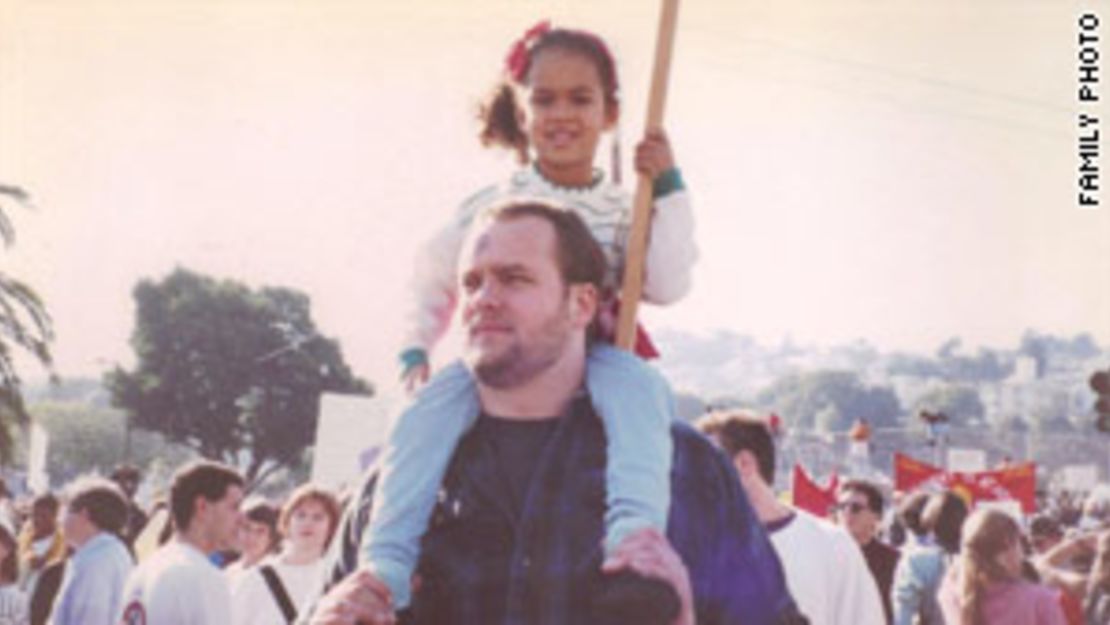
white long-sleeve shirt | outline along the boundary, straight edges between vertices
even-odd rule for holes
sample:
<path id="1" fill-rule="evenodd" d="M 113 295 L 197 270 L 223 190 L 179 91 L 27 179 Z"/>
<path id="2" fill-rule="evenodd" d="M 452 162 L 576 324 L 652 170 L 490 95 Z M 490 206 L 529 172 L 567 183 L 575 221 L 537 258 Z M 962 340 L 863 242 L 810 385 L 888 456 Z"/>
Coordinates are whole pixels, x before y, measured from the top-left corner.
<path id="1" fill-rule="evenodd" d="M 412 283 L 413 308 L 408 315 L 407 328 L 403 345 L 404 349 L 419 348 L 429 353 L 446 331 L 454 312 L 457 298 L 456 265 L 467 232 L 477 213 L 511 198 L 531 198 L 551 200 L 574 211 L 581 216 L 605 252 L 609 270 L 606 286 L 618 289 L 623 272 L 625 249 L 632 218 L 632 200 L 625 190 L 602 179 L 587 188 L 557 187 L 529 166 L 516 172 L 504 183 L 485 188 L 465 201 L 449 223 L 422 248 L 416 260 Z M 694 241 L 694 221 L 687 191 L 679 189 L 655 200 L 645 264 L 644 301 L 660 305 L 671 304 L 685 296 L 690 289 L 692 268 L 698 257 L 698 250 Z"/>
<path id="2" fill-rule="evenodd" d="M 811 625 L 886 625 L 886 619 L 877 585 L 857 544 L 846 531 L 801 510 L 795 510 L 794 515 L 787 525 L 777 529 L 769 528 L 771 541 L 782 563 L 788 588 Z"/>

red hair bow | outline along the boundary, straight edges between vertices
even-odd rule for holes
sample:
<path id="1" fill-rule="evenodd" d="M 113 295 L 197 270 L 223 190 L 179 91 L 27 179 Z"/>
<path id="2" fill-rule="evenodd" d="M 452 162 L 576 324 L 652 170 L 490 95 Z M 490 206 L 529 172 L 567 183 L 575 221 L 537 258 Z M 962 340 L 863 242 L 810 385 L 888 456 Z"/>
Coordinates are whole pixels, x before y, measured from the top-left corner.
<path id="1" fill-rule="evenodd" d="M 513 80 L 519 83 L 524 80 L 530 65 L 530 48 L 533 43 L 548 33 L 551 29 L 551 20 L 544 20 L 539 22 L 526 31 L 513 45 L 505 61 L 506 71 Z"/>

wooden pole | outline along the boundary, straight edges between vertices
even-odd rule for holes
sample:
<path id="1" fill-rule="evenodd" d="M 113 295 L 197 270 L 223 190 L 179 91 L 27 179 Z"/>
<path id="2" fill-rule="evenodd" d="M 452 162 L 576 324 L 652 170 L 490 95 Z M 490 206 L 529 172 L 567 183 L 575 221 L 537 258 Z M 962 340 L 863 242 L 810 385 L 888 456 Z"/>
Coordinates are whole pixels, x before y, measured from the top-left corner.
<path id="1" fill-rule="evenodd" d="M 634 348 L 636 334 L 637 312 L 642 295 L 645 261 L 652 207 L 652 180 L 641 173 L 638 178 L 633 208 L 632 221 L 625 252 L 625 265 L 620 300 L 620 312 L 617 324 L 616 339 L 617 346 L 630 350 Z M 658 129 L 662 124 L 677 18 L 678 0 L 662 0 L 653 71 L 649 94 L 647 114 L 645 126 L 647 130 Z"/>

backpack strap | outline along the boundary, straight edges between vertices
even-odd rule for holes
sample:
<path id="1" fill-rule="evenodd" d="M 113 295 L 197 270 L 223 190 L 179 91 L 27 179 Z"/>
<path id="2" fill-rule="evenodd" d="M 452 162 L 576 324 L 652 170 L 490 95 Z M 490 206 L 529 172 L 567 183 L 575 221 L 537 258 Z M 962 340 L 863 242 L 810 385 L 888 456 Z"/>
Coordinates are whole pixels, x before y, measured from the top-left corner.
<path id="1" fill-rule="evenodd" d="M 267 564 L 259 567 L 259 570 L 282 613 L 287 623 L 292 624 L 297 615 L 296 609 L 281 580 L 272 565 Z"/>

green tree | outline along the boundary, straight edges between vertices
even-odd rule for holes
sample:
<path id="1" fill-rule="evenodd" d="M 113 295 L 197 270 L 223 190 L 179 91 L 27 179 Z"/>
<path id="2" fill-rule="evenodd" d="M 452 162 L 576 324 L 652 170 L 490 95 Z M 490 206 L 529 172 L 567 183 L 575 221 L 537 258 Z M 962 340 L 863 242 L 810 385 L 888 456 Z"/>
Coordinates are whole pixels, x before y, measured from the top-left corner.
<path id="1" fill-rule="evenodd" d="M 53 338 L 52 322 L 41 299 L 29 285 L 5 272 L 0 271 L 0 460 L 11 460 L 12 444 L 11 423 L 26 424 L 29 418 L 22 395 L 21 380 L 16 370 L 14 360 L 16 349 L 32 354 L 48 371 L 52 370 L 52 360 L 49 345 Z M 0 184 L 0 242 L 6 248 L 11 246 L 15 239 L 14 228 L 4 209 L 4 199 L 24 206 L 29 205 L 29 195 L 19 187 Z"/>
<path id="2" fill-rule="evenodd" d="M 983 418 L 985 410 L 978 392 L 973 386 L 957 384 L 946 384 L 927 391 L 915 403 L 911 414 L 916 415 L 923 409 L 933 413 L 941 412 L 947 415 L 952 426 L 965 426 Z"/>
<path id="3" fill-rule="evenodd" d="M 781 378 L 759 394 L 757 401 L 761 406 L 776 411 L 790 426 L 813 430 L 817 426 L 827 431 L 847 430 L 859 417 L 865 419 L 874 427 L 886 427 L 895 425 L 901 410 L 897 397 L 890 388 L 865 386 L 856 374 L 849 371 L 822 370 L 813 372 L 790 374 Z"/>
<path id="4" fill-rule="evenodd" d="M 324 391 L 370 393 L 369 384 L 355 377 L 343 358 L 338 343 L 319 334 L 311 318 L 309 297 L 291 289 L 269 287 L 254 291 L 230 279 L 221 281 L 180 268 L 159 282 L 144 280 L 135 287 L 136 323 L 131 340 L 138 364 L 132 372 L 118 367 L 105 378 L 114 405 L 125 410 L 135 426 L 163 433 L 168 439 L 192 445 L 204 456 L 244 467 L 249 481 L 259 481 L 272 471 L 297 464 L 316 431 L 319 395 Z"/>

